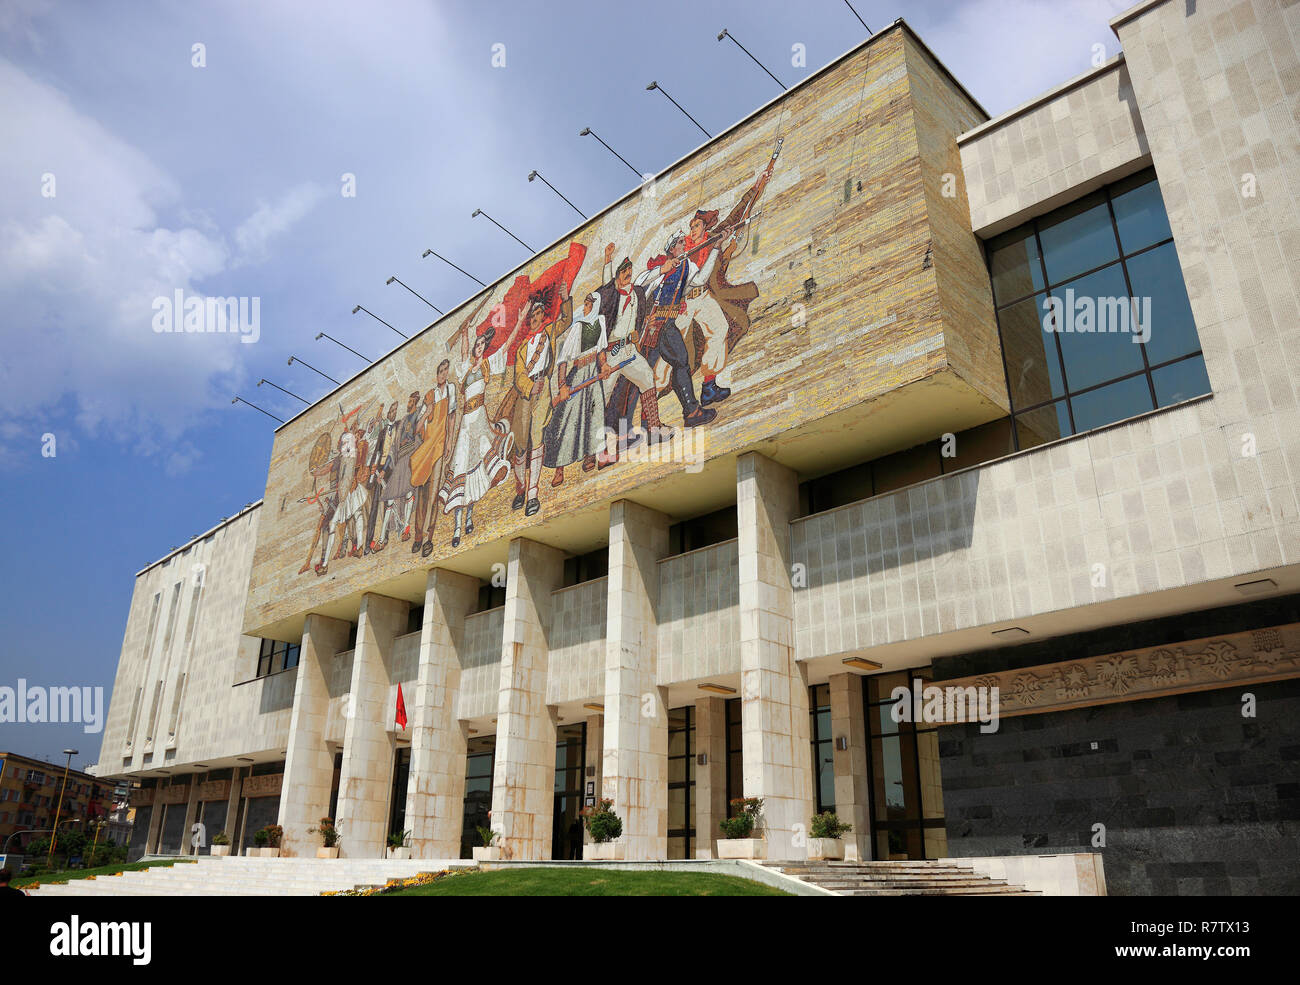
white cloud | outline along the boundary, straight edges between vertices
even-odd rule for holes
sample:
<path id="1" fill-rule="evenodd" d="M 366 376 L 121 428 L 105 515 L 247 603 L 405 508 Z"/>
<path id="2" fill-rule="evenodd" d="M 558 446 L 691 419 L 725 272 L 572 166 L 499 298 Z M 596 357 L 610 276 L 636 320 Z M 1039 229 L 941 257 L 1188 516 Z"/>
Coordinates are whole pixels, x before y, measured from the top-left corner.
<path id="1" fill-rule="evenodd" d="M 235 335 L 155 334 L 151 325 L 154 298 L 201 294 L 204 280 L 265 258 L 268 245 L 306 215 L 324 193 L 312 184 L 298 185 L 272 204 L 262 204 L 232 233 L 233 249 L 207 214 L 183 208 L 176 182 L 133 147 L 78 110 L 60 93 L 0 57 L 0 92 L 5 93 L 6 109 L 0 120 L 0 186 L 7 190 L 0 207 L 0 342 L 7 356 L 0 364 L 0 421 L 40 427 L 70 402 L 76 423 L 91 436 L 112 436 L 144 454 L 166 454 L 168 470 L 182 470 L 197 457 L 191 449 L 173 450 L 177 438 L 207 410 L 227 404 L 233 387 L 243 379 L 242 354 Z M 164 222 L 158 213 L 171 209 L 180 219 L 175 226 Z M 54 197 L 41 194 L 53 175 Z"/>
<path id="2" fill-rule="evenodd" d="M 281 235 L 309 213 L 326 195 L 325 189 L 318 184 L 307 182 L 291 189 L 275 204 L 261 203 L 253 214 L 236 228 L 233 237 L 239 253 L 235 264 L 259 261 L 266 258 L 268 246 L 271 240 Z"/>

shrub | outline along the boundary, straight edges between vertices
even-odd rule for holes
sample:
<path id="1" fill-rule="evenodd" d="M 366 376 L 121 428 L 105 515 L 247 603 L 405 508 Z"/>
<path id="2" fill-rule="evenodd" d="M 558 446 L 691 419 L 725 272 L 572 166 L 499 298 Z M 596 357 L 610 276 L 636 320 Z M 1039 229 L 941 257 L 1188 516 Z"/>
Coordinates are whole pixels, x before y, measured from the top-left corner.
<path id="1" fill-rule="evenodd" d="M 476 826 L 476 830 L 481 846 L 490 848 L 497 835 L 490 827 Z"/>
<path id="2" fill-rule="evenodd" d="M 839 819 L 836 813 L 832 811 L 827 811 L 815 815 L 812 820 L 810 833 L 812 838 L 825 839 L 839 839 L 844 834 L 852 831 L 852 825 Z"/>
<path id="3" fill-rule="evenodd" d="M 230 845 L 230 840 L 229 835 L 223 831 L 217 834 L 213 837 L 212 842 L 215 845 Z"/>
<path id="4" fill-rule="evenodd" d="M 720 822 L 720 828 L 728 839 L 742 839 L 751 837 L 759 825 L 763 807 L 763 798 L 736 798 L 731 801 L 732 816 Z"/>
<path id="5" fill-rule="evenodd" d="M 387 837 L 387 843 L 389 848 L 395 849 L 405 847 L 410 834 L 409 830 L 405 831 L 393 831 Z"/>
<path id="6" fill-rule="evenodd" d="M 266 828 L 261 828 L 256 831 L 253 836 L 254 845 L 259 848 L 267 847 L 269 843 L 269 835 Z"/>
<path id="7" fill-rule="evenodd" d="M 321 817 L 318 827 L 309 829 L 309 833 L 319 833 L 322 839 L 323 847 L 328 848 L 334 847 L 338 844 L 339 838 L 338 828 L 330 817 Z"/>
<path id="8" fill-rule="evenodd" d="M 269 825 L 264 829 L 267 835 L 267 846 L 273 848 L 279 848 L 283 837 L 283 828 L 278 825 Z"/>
<path id="9" fill-rule="evenodd" d="M 594 807 L 586 807 L 580 813 L 585 827 L 594 842 L 605 843 L 616 839 L 622 835 L 622 821 L 613 810 L 613 800 L 601 798 Z"/>

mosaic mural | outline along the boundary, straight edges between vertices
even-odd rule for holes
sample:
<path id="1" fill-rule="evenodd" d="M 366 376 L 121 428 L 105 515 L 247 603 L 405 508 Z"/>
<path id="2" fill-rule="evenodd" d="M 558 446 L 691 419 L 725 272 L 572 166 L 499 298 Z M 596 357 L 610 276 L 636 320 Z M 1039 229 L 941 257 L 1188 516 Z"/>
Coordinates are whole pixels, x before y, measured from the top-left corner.
<path id="1" fill-rule="evenodd" d="M 749 332 L 748 308 L 761 292 L 755 282 L 732 283 L 728 276 L 733 257 L 749 245 L 751 228 L 784 140 L 780 137 L 752 185 L 727 206 L 700 206 L 652 255 L 631 258 L 613 241 L 598 251 L 599 286 L 575 299 L 572 286 L 593 257 L 586 243 L 571 241 L 567 254 L 535 279 L 521 273 L 489 308 L 490 293 L 459 323 L 426 391 L 412 390 L 402 403 L 378 394 L 349 408 L 339 405 L 337 421 L 318 435 L 304 461 L 312 491 L 301 499 L 304 522 L 315 526 L 310 547 L 298 573 L 324 575 L 332 562 L 401 548 L 428 558 L 440 538 L 453 548 L 476 530 L 475 508 L 487 498 L 510 499 L 510 509 L 531 518 L 541 512 L 548 493 L 575 473 L 612 469 L 636 445 L 672 442 L 675 430 L 660 419 L 660 400 L 676 401 L 682 428 L 706 427 L 724 413 L 732 390 L 723 382 L 731 354 Z"/>

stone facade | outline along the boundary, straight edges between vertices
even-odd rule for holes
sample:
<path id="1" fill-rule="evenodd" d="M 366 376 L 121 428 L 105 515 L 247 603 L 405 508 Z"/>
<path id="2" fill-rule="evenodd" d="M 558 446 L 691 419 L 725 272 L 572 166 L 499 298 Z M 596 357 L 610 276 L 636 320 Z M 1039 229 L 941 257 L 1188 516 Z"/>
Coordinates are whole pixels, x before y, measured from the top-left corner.
<path id="1" fill-rule="evenodd" d="M 1292 884 L 1285 867 L 1266 873 L 1259 858 L 1295 850 L 1294 786 L 1274 778 L 1294 759 L 1294 730 L 1295 628 L 1285 600 L 1300 595 L 1300 334 L 1296 157 L 1297 6 L 1225 0 L 1194 5 L 1149 1 L 1114 22 L 1125 54 L 1016 110 L 990 121 L 901 23 L 662 176 L 660 200 L 629 199 L 593 220 L 584 242 L 656 241 L 663 223 L 752 179 L 753 154 L 787 133 L 767 219 L 744 263 L 761 290 L 751 333 L 737 350 L 735 403 L 710 428 L 702 470 L 654 461 L 567 473 L 533 516 L 496 491 L 460 547 L 424 556 L 395 539 L 380 554 L 298 574 L 313 531 L 288 504 L 309 491 L 304 463 L 337 412 L 423 382 L 462 312 L 404 346 L 279 431 L 264 504 L 139 574 L 98 771 L 140 779 L 230 769 L 228 821 L 264 817 L 273 802 L 294 852 L 336 796 L 346 854 L 377 855 L 400 806 L 419 856 L 456 855 L 461 838 L 468 742 L 495 737 L 491 822 L 502 856 L 545 859 L 553 851 L 557 728 L 587 723 L 583 797 L 607 796 L 625 824 L 619 848 L 632 861 L 668 854 L 669 712 L 694 707 L 693 856 L 713 854 L 731 796 L 763 797 L 768 858 L 800 858 L 816 805 L 832 796 L 853 856 L 876 859 L 907 850 L 964 857 L 1091 852 L 1091 823 L 1107 824 L 1106 881 L 1118 892 L 1271 892 Z M 1213 393 L 993 460 L 968 459 L 938 477 L 801 517 L 799 483 L 988 421 L 1006 410 L 1005 380 L 981 241 L 1147 166 L 1157 174 Z M 913 753 L 916 796 L 939 807 L 912 849 L 888 825 L 906 781 L 879 764 L 890 739 L 864 696 L 864 676 L 921 669 L 939 679 L 993 680 L 1012 697 L 1027 674 L 1052 701 L 1031 709 L 1010 700 L 998 733 L 944 725 L 939 756 Z M 230 628 L 302 644 L 297 668 L 257 678 L 257 641 Z M 1105 661 L 1124 650 L 1152 683 L 1113 703 Z M 695 547 L 680 541 L 686 523 L 734 506 L 735 531 Z M 1241 663 L 1268 662 L 1257 674 L 1218 676 L 1200 641 L 1228 640 Z M 1228 724 L 1241 684 L 1269 703 L 1268 721 Z M 566 562 L 604 547 L 608 574 L 566 585 Z M 155 797 L 141 842 L 171 837 L 172 816 Z M 817 788 L 812 743 L 830 745 L 831 790 Z M 813 726 L 809 687 L 829 684 L 829 721 Z M 410 779 L 395 805 L 393 764 L 410 743 Z M 181 807 L 208 817 L 198 777 Z M 792 329 L 786 317 L 802 297 L 813 317 Z M 399 683 L 411 718 L 405 730 L 393 721 Z M 192 594 L 191 558 L 207 566 L 203 592 Z M 551 249 L 525 268 L 535 278 L 555 260 Z M 281 760 L 283 787 L 258 790 Z M 1159 672 L 1160 650 L 1175 654 L 1169 682 Z M 1273 608 L 1231 609 L 1257 593 Z M 1190 728 L 1200 759 L 1177 738 Z M 573 293 L 596 286 L 585 270 Z"/>

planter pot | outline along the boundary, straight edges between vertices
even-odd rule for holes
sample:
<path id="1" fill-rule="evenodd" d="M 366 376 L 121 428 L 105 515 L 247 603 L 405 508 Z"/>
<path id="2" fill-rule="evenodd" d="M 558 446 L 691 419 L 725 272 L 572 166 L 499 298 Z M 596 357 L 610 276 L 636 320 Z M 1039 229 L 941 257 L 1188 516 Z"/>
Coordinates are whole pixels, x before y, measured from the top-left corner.
<path id="1" fill-rule="evenodd" d="M 264 847 L 259 850 L 259 856 L 265 858 L 272 858 L 279 857 L 280 853 L 280 848 Z"/>
<path id="2" fill-rule="evenodd" d="M 812 860 L 843 860 L 845 852 L 843 839 L 809 838 L 807 842 L 807 859 Z"/>
<path id="3" fill-rule="evenodd" d="M 721 839 L 717 841 L 719 859 L 766 859 L 766 841 L 761 838 L 747 838 L 745 839 Z"/>
<path id="4" fill-rule="evenodd" d="M 411 859 L 411 850 L 408 846 L 401 848 L 387 848 L 387 857 L 390 859 Z"/>
<path id="5" fill-rule="evenodd" d="M 625 854 L 623 842 L 615 841 L 600 843 L 589 843 L 583 845 L 583 860 L 611 861 L 623 859 Z"/>
<path id="6" fill-rule="evenodd" d="M 215 845 L 215 844 L 210 847 L 210 855 L 213 857 L 226 857 L 230 855 L 230 845 Z"/>
<path id="7" fill-rule="evenodd" d="M 476 846 L 472 848 L 472 857 L 476 862 L 491 861 L 498 861 L 501 857 L 501 848 L 498 846 Z"/>
<path id="8" fill-rule="evenodd" d="M 337 845 L 332 847 L 318 847 L 316 854 L 316 858 L 338 858 L 339 850 Z"/>

